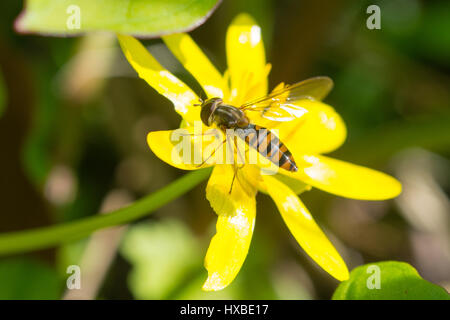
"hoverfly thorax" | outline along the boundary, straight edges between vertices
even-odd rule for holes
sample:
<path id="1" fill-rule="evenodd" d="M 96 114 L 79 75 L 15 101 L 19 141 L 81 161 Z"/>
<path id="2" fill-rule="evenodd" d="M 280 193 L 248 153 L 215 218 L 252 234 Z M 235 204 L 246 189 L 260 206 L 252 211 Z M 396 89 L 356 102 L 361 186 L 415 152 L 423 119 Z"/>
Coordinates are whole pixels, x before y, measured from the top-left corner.
<path id="1" fill-rule="evenodd" d="M 207 100 L 202 103 L 200 116 L 203 123 L 207 126 L 211 126 L 213 122 L 213 114 L 217 107 L 224 101 L 220 98 L 215 97 L 217 98 L 212 98 Z"/>

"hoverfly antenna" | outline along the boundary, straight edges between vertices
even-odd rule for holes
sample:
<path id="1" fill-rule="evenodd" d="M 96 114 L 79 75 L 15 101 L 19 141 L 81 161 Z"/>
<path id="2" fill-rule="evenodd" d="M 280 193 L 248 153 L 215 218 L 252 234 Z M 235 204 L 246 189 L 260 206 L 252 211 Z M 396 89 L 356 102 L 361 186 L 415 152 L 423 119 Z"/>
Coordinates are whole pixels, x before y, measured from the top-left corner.
<path id="1" fill-rule="evenodd" d="M 201 106 L 203 104 L 204 100 L 201 98 L 198 99 L 200 103 L 194 104 L 192 105 L 195 106 Z"/>

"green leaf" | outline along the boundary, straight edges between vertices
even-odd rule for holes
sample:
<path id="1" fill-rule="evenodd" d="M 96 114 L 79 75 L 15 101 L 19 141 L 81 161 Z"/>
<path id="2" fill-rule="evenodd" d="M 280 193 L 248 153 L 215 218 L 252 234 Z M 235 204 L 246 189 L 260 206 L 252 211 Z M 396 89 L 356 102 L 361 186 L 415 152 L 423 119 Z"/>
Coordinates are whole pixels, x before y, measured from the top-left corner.
<path id="1" fill-rule="evenodd" d="M 218 4 L 219 0 L 97 0 L 28 0 L 24 10 L 17 20 L 15 25 L 17 31 L 27 33 L 40 33 L 58 35 L 75 35 L 90 31 L 111 31 L 145 37 L 156 37 L 166 34 L 191 30 L 203 23 L 212 13 Z"/>
<path id="2" fill-rule="evenodd" d="M 450 300 L 450 296 L 443 288 L 436 285 L 421 278 L 416 269 L 404 262 L 387 261 L 383 262 L 364 265 L 356 268 L 350 273 L 350 279 L 341 283 L 338 287 L 333 296 L 333 300 Z"/>
<path id="3" fill-rule="evenodd" d="M 59 299 L 62 287 L 62 281 L 55 270 L 32 259 L 18 258 L 3 260 L 0 264 L 0 300 L 21 299 L 29 300 L 40 299 Z"/>

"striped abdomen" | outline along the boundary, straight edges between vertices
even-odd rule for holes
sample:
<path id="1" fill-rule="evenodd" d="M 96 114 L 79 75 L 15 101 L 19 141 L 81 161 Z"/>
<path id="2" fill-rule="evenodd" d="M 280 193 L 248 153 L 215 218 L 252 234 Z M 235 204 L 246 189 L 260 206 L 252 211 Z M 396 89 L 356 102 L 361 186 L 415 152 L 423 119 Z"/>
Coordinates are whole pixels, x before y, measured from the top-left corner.
<path id="1" fill-rule="evenodd" d="M 296 172 L 298 169 L 292 155 L 285 145 L 278 139 L 278 137 L 265 128 L 254 124 L 249 124 L 246 128 L 242 129 L 243 138 L 248 145 L 257 150 L 260 154 L 281 168 L 290 171 Z"/>

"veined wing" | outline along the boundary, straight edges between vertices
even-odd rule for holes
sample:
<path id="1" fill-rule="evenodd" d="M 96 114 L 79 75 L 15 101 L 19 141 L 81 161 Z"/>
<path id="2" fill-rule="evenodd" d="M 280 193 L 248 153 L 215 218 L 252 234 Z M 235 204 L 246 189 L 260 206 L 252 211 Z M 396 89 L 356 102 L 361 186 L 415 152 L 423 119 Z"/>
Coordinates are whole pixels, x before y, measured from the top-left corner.
<path id="1" fill-rule="evenodd" d="M 259 112 L 260 116 L 273 121 L 290 121 L 303 115 L 308 111 L 300 106 L 296 105 L 298 101 L 307 99 L 310 100 L 321 100 L 329 93 L 333 86 L 332 80 L 328 77 L 321 76 L 312 78 L 275 90 L 267 96 L 253 100 L 241 106 L 240 109 L 246 112 Z"/>

